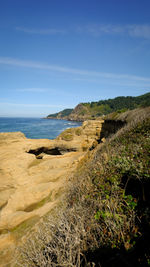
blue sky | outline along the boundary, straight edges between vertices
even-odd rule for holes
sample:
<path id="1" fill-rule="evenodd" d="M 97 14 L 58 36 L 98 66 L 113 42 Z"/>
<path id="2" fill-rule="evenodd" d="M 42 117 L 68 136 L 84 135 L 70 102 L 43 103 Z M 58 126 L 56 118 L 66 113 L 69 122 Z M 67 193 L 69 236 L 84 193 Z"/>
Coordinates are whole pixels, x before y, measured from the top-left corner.
<path id="1" fill-rule="evenodd" d="M 42 117 L 61 110 L 65 108 L 73 108 L 79 103 L 130 95 L 135 96 L 150 92 L 150 0 L 20 0 L 0 0 L 0 116 L 35 117 Z"/>

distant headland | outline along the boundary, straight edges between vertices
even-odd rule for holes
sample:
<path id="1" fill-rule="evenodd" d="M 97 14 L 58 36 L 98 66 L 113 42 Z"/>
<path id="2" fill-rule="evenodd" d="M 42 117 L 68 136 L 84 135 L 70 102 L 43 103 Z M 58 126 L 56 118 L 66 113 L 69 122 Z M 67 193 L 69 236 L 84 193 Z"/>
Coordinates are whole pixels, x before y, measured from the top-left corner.
<path id="1" fill-rule="evenodd" d="M 131 96 L 125 96 L 127 97 L 121 96 L 117 97 L 113 99 L 102 100 L 95 102 L 81 103 L 77 105 L 74 109 L 65 109 L 57 113 L 51 114 L 50 114 L 45 118 L 48 119 L 58 119 L 76 121 L 84 121 L 90 119 L 96 119 L 103 116 L 107 115 L 111 113 L 121 113 L 126 111 L 127 110 L 131 110 L 136 108 L 150 106 L 150 93 L 146 93 L 146 94 L 135 97 Z"/>

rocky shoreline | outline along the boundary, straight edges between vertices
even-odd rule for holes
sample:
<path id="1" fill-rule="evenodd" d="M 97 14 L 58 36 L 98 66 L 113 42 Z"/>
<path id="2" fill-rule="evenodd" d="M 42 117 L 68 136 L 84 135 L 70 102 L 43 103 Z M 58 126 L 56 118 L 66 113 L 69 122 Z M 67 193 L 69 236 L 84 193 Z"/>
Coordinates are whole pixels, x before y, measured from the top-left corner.
<path id="1" fill-rule="evenodd" d="M 86 154 L 86 152 L 93 150 L 99 144 L 105 141 L 106 138 L 115 133 L 127 123 L 134 125 L 135 121 L 144 116 L 149 114 L 149 108 L 124 112 L 120 114 L 108 116 L 105 120 L 92 120 L 84 121 L 81 127 L 67 129 L 58 136 L 55 140 L 41 139 L 29 139 L 25 137 L 23 133 L 19 132 L 11 133 L 0 133 L 0 146 L 1 150 L 0 159 L 0 220 L 0 258 L 1 266 L 12 266 L 13 253 L 16 247 L 21 244 L 25 237 L 37 223 L 41 221 L 45 215 L 55 210 L 57 206 L 60 202 L 64 194 L 68 184 L 68 180 L 78 168 L 78 165 Z"/>
<path id="2" fill-rule="evenodd" d="M 0 243 L 0 258 L 1 266 L 5 266 L 5 264 L 11 262 L 15 247 L 22 239 L 26 232 L 26 227 L 29 229 L 45 215 L 57 206 L 64 191 L 69 176 L 75 169 L 77 165 L 87 150 L 96 145 L 98 138 L 99 140 L 103 121 L 85 121 L 81 127 L 68 129 L 61 133 L 55 140 L 41 139 L 29 139 L 25 137 L 23 133 L 19 132 L 13 133 L 0 133 L 0 145 L 1 149 L 0 160 L 1 164 L 0 169 Z"/>

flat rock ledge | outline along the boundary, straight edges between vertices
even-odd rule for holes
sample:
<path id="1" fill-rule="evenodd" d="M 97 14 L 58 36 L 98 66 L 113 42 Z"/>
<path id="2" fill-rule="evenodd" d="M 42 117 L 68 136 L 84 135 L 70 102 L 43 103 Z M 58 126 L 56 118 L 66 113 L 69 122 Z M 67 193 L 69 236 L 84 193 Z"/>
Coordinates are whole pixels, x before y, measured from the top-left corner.
<path id="1" fill-rule="evenodd" d="M 23 133 L 19 132 L 11 133 L 0 133 L 0 218 L 0 258 L 1 266 L 12 266 L 11 263 L 13 252 L 16 245 L 23 237 L 25 228 L 29 229 L 46 214 L 56 207 L 59 202 L 59 200 L 67 185 L 67 179 L 72 174 L 81 158 L 83 158 L 87 150 L 96 145 L 97 141 L 99 139 L 103 121 L 98 121 L 85 121 L 81 127 L 67 129 L 54 140 L 42 139 L 29 139 L 25 137 Z"/>

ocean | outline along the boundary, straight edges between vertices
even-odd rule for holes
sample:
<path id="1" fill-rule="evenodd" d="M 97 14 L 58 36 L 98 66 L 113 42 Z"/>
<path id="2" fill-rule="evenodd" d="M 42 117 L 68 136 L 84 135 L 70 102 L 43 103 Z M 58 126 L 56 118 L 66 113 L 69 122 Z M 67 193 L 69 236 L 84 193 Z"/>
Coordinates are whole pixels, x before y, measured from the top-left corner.
<path id="1" fill-rule="evenodd" d="M 0 120 L 0 132 L 15 132 L 20 131 L 24 133 L 27 138 L 36 139 L 54 139 L 63 131 L 68 128 L 77 127 L 81 125 L 83 123 L 63 120 L 56 120 L 37 118 L 7 118 L 1 117 Z"/>

